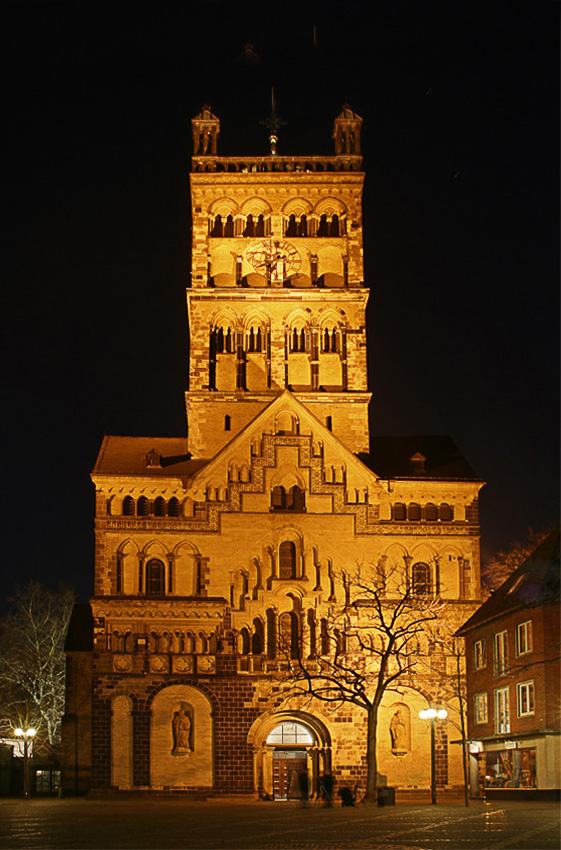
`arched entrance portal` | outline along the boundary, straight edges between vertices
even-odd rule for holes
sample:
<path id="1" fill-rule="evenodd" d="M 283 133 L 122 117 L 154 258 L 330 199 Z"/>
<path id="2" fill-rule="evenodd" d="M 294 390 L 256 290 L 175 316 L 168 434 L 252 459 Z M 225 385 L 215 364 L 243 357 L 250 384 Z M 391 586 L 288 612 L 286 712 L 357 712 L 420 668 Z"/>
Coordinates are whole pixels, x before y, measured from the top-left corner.
<path id="1" fill-rule="evenodd" d="M 301 772 L 308 769 L 307 748 L 313 746 L 314 741 L 310 732 L 303 724 L 295 722 L 284 722 L 274 728 L 267 738 L 266 744 L 273 747 L 273 799 L 278 800 L 297 799 L 300 795 L 298 776 Z"/>
<path id="2" fill-rule="evenodd" d="M 326 725 L 317 718 L 302 712 L 282 712 L 261 717 L 253 726 L 248 737 L 248 743 L 252 743 L 254 754 L 254 787 L 259 796 L 267 795 L 277 801 L 284 801 L 300 798 L 300 788 L 298 776 L 304 770 L 308 771 L 311 794 L 318 794 L 321 776 L 331 770 L 331 755 L 330 738 Z"/>

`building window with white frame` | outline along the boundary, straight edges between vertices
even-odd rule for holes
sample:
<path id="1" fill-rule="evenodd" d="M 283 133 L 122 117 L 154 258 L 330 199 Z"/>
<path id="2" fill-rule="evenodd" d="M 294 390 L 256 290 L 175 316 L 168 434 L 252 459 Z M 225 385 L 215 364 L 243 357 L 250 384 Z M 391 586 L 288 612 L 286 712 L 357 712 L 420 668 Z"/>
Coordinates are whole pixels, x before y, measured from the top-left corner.
<path id="1" fill-rule="evenodd" d="M 495 690 L 495 730 L 497 734 L 510 733 L 509 691 L 509 688 L 503 688 Z"/>
<path id="2" fill-rule="evenodd" d="M 508 634 L 506 630 L 495 634 L 494 637 L 494 673 L 495 677 L 502 676 L 508 672 Z"/>
<path id="3" fill-rule="evenodd" d="M 529 715 L 534 713 L 534 684 L 533 680 L 517 684 L 517 708 L 519 717 Z"/>
<path id="4" fill-rule="evenodd" d="M 486 665 L 486 643 L 485 639 L 481 639 L 474 642 L 473 647 L 473 660 L 474 670 L 484 669 Z"/>
<path id="5" fill-rule="evenodd" d="M 476 724 L 486 723 L 488 720 L 488 704 L 487 693 L 481 693 L 474 696 L 474 719 Z"/>
<path id="6" fill-rule="evenodd" d="M 516 643 L 517 655 L 522 655 L 531 652 L 533 647 L 532 640 L 532 621 L 530 620 L 518 624 L 516 628 Z"/>

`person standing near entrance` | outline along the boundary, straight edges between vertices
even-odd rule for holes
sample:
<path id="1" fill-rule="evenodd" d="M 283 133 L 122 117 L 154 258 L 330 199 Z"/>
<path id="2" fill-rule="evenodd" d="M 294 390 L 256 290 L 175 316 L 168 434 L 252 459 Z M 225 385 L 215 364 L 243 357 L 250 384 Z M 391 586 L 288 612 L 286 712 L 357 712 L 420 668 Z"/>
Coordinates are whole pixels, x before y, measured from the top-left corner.
<path id="1" fill-rule="evenodd" d="M 334 782 L 332 774 L 330 772 L 326 772 L 321 778 L 321 784 L 320 788 L 322 797 L 326 806 L 331 807 L 334 805 L 333 800 L 333 786 Z"/>
<path id="2" fill-rule="evenodd" d="M 302 807 L 308 807 L 310 784 L 309 774 L 307 769 L 301 770 L 298 775 L 298 780 L 302 803 Z"/>

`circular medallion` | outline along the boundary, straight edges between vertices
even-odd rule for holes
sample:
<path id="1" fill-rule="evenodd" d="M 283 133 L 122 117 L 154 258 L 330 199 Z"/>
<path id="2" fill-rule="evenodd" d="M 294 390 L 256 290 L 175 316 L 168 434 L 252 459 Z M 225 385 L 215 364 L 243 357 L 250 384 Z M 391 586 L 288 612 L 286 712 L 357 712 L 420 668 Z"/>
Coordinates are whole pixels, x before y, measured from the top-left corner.
<path id="1" fill-rule="evenodd" d="M 247 250 L 246 257 L 255 270 L 273 282 L 281 282 L 290 276 L 298 272 L 301 266 L 301 258 L 299 252 L 291 243 L 284 241 L 263 240 Z"/>

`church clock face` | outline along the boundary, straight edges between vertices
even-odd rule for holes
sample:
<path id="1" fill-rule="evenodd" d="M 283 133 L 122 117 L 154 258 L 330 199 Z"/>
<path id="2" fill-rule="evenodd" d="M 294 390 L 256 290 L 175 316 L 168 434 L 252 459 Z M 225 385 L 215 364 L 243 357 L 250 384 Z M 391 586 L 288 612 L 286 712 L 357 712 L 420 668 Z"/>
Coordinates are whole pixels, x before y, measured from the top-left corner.
<path id="1" fill-rule="evenodd" d="M 297 250 L 291 243 L 284 241 L 263 240 L 247 250 L 246 258 L 256 271 L 264 276 L 273 283 L 280 283 L 290 276 L 298 272 L 301 266 L 301 257 Z"/>

